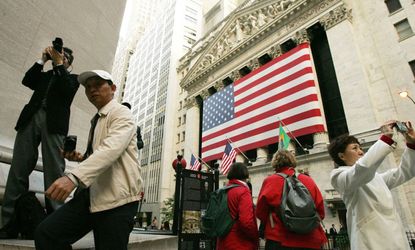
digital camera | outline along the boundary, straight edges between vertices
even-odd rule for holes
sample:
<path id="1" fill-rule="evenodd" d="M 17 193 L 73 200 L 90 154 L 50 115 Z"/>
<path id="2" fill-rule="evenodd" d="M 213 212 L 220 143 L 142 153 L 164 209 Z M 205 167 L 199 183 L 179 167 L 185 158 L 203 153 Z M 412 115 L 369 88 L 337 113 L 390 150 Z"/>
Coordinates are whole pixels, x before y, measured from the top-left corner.
<path id="1" fill-rule="evenodd" d="M 63 150 L 65 152 L 71 152 L 75 150 L 76 148 L 77 138 L 78 137 L 74 135 L 70 135 L 66 137 L 65 136 Z"/>
<path id="2" fill-rule="evenodd" d="M 61 38 L 57 37 L 56 37 L 54 41 L 52 41 L 52 43 L 54 50 L 55 50 L 60 53 L 64 52 L 62 51 L 63 47 L 63 40 Z M 49 54 L 47 54 L 47 58 L 50 60 L 51 58 Z"/>
<path id="3" fill-rule="evenodd" d="M 397 121 L 395 124 L 396 127 L 398 132 L 404 133 L 408 132 L 408 129 L 405 123 L 400 121 Z"/>

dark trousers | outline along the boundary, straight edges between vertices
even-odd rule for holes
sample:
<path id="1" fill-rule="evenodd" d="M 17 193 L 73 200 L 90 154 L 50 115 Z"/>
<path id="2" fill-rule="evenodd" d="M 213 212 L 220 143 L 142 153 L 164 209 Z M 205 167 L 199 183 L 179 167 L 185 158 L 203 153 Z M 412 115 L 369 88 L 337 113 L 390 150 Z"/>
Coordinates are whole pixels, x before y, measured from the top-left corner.
<path id="1" fill-rule="evenodd" d="M 58 249 L 66 250 L 71 249 L 71 245 L 86 235 L 89 231 L 93 230 L 94 237 L 95 249 L 100 250 L 109 249 L 126 250 L 128 245 L 129 237 L 134 225 L 134 217 L 137 213 L 138 201 L 126 204 L 122 206 L 101 212 L 91 213 L 89 210 L 90 202 L 88 189 L 84 189 L 77 194 L 74 198 L 50 215 L 39 225 L 35 232 L 35 245 L 37 250 Z"/>
<path id="2" fill-rule="evenodd" d="M 283 246 L 278 242 L 270 240 L 266 240 L 265 249 L 266 250 L 312 250 L 309 248 L 303 248 L 287 247 Z"/>
<path id="3" fill-rule="evenodd" d="M 2 224 L 6 227 L 13 227 L 15 216 L 15 206 L 17 199 L 29 189 L 29 176 L 35 168 L 38 158 L 38 147 L 41 142 L 41 148 L 43 164 L 44 186 L 45 190 L 57 179 L 62 176 L 65 168 L 65 163 L 64 159 L 61 155 L 59 149 L 63 147 L 63 141 L 65 136 L 57 134 L 52 134 L 48 132 L 46 122 L 46 111 L 41 108 L 34 115 L 29 123 L 18 131 L 16 137 L 13 150 L 13 156 L 8 176 L 2 203 Z M 50 214 L 64 203 L 49 200 L 45 198 L 46 208 Z"/>

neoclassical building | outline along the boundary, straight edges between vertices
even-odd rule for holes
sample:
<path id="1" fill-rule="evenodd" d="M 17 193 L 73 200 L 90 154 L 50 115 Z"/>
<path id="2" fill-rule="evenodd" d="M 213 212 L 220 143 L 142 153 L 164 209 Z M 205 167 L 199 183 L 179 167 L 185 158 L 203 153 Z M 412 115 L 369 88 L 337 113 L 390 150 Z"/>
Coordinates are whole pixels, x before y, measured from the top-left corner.
<path id="1" fill-rule="evenodd" d="M 327 210 L 326 225 L 345 223 L 345 209 L 343 203 L 330 184 L 329 175 L 334 166 L 328 155 L 326 148 L 331 138 L 344 133 L 350 133 L 359 138 L 366 149 L 379 138 L 380 133 L 378 129 L 383 122 L 390 119 L 407 120 L 414 120 L 413 111 L 415 107 L 410 99 L 400 97 L 399 92 L 406 91 L 410 95 L 415 95 L 414 75 L 415 71 L 415 38 L 411 27 L 415 27 L 415 6 L 412 0 L 363 1 L 357 0 L 266 0 L 258 1 L 248 0 L 243 3 L 226 18 L 206 33 L 179 62 L 178 72 L 181 86 L 184 90 L 181 97 L 184 101 L 186 123 L 184 127 L 186 138 L 185 158 L 190 159 L 190 153 L 201 154 L 201 132 L 204 101 L 245 75 L 303 43 L 309 44 L 312 56 L 314 79 L 318 92 L 319 106 L 324 119 L 325 132 L 304 135 L 292 140 L 291 147 L 296 150 L 299 170 L 307 172 L 317 183 L 325 198 Z M 271 156 L 276 150 L 275 144 L 243 152 L 254 163 L 249 167 L 254 199 L 258 196 L 263 179 L 272 172 L 270 165 Z M 398 209 L 408 230 L 413 229 L 415 208 L 415 180 L 393 190 L 398 205 Z M 400 156 L 405 145 L 401 136 L 398 145 L 398 150 L 386 159 L 381 169 L 393 168 L 398 166 Z M 237 161 L 247 161 L 242 154 L 238 154 Z M 227 181 L 223 176 L 220 183 Z"/>

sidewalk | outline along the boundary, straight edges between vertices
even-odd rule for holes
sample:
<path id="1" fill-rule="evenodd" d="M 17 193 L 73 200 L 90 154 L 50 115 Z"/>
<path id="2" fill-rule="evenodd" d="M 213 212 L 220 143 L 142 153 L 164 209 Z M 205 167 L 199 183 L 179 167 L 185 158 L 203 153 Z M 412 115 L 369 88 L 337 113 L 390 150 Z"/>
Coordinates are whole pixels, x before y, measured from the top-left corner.
<path id="1" fill-rule="evenodd" d="M 176 250 L 178 246 L 177 236 L 160 235 L 144 234 L 134 232 L 130 234 L 130 237 L 128 249 L 153 250 Z M 34 241 L 30 240 L 0 240 L 0 250 L 35 250 Z M 93 235 L 91 231 L 90 233 L 80 240 L 73 245 L 73 249 L 84 250 L 89 250 L 94 249 Z"/>

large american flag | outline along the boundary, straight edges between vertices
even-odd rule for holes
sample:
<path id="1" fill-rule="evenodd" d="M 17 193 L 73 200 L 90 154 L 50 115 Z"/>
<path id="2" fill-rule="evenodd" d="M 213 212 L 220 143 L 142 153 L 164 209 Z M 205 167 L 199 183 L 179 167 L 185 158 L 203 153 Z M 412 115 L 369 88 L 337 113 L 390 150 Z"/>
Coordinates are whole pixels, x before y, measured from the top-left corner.
<path id="1" fill-rule="evenodd" d="M 323 120 L 318 100 L 317 90 L 315 86 L 310 50 L 309 45 L 305 43 L 300 45 L 295 48 L 254 71 L 206 99 L 203 106 L 202 147 L 202 157 L 204 161 L 219 159 L 222 155 L 223 149 L 229 138 L 239 150 L 244 151 L 264 146 L 278 142 L 278 129 L 281 119 L 284 123 L 291 135 L 296 137 L 308 134 L 325 131 Z"/>
<path id="2" fill-rule="evenodd" d="M 220 165 L 220 171 L 223 175 L 227 175 L 233 162 L 236 156 L 236 152 L 235 150 L 229 142 L 227 142 L 225 148 L 222 158 L 222 161 Z"/>

